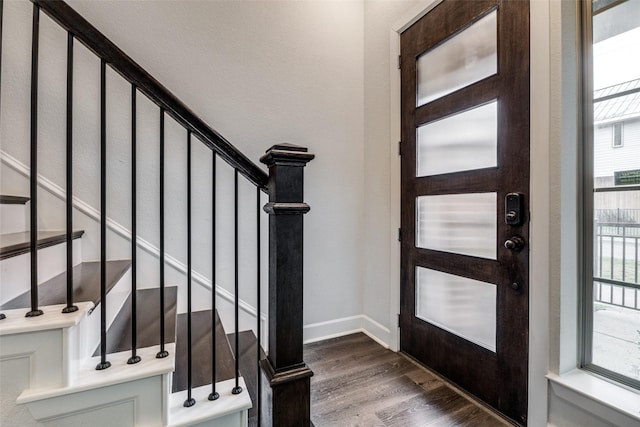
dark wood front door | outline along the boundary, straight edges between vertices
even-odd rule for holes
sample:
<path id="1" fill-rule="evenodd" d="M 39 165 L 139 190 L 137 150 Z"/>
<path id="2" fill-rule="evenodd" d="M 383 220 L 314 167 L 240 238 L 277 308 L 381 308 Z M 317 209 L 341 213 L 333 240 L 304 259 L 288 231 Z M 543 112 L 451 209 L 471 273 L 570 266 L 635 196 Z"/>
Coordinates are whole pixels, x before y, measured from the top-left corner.
<path id="1" fill-rule="evenodd" d="M 527 1 L 510 0 L 474 1 L 445 0 L 401 34 L 402 121 L 401 328 L 401 350 L 428 366 L 519 424 L 527 424 L 529 252 L 529 5 Z"/>

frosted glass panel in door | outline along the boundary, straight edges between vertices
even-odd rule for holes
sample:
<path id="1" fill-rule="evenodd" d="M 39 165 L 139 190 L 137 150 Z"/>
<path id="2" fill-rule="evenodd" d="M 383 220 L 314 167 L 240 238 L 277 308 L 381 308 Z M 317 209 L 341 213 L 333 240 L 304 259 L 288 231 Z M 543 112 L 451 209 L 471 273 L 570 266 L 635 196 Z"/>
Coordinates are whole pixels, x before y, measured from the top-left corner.
<path id="1" fill-rule="evenodd" d="M 420 196 L 416 198 L 416 246 L 421 248 L 437 250 L 492 259 L 496 259 L 496 240 L 497 226 L 496 222 L 497 198 L 496 193 L 477 193 L 446 195 Z"/>
<path id="2" fill-rule="evenodd" d="M 416 267 L 416 303 L 415 312 L 417 317 L 490 350 L 496 352 L 496 285 L 420 267 Z"/>
<path id="3" fill-rule="evenodd" d="M 417 62 L 417 79 L 418 83 L 417 106 L 422 105 L 476 82 L 497 72 L 497 12 L 493 11 L 443 43 L 421 55 Z"/>
<path id="4" fill-rule="evenodd" d="M 421 126 L 417 130 L 416 159 L 417 163 L 416 168 L 418 177 L 493 167 L 497 166 L 497 101 L 492 102 Z"/>

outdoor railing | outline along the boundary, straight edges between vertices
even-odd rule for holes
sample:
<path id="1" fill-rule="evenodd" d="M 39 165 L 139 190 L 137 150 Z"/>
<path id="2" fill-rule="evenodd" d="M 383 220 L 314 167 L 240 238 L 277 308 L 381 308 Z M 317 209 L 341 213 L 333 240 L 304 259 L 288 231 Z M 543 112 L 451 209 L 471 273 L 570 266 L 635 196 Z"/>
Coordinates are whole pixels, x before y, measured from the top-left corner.
<path id="1" fill-rule="evenodd" d="M 596 222 L 594 272 L 594 298 L 596 302 L 640 310 L 640 266 L 639 262 L 640 240 L 640 223 L 612 222 Z"/>

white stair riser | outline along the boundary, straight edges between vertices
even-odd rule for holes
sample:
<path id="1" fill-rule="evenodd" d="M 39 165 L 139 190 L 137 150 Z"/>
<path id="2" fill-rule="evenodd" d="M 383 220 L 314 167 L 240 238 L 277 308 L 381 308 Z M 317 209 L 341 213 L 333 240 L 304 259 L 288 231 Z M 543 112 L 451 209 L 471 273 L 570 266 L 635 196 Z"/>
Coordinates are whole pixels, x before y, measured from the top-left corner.
<path id="1" fill-rule="evenodd" d="M 27 230 L 27 225 L 29 222 L 29 212 L 28 205 L 18 204 L 0 204 L 0 234 L 23 232 Z"/>
<path id="2" fill-rule="evenodd" d="M 25 404 L 35 419 L 42 425 L 50 427 L 60 427 L 72 425 L 83 425 L 95 427 L 130 426 L 142 427 L 149 426 L 157 427 L 163 425 L 162 417 L 163 407 L 166 403 L 165 395 L 168 390 L 165 384 L 171 374 L 164 374 L 114 385 L 46 399 Z M 109 374 L 107 369 L 104 374 Z"/>
<path id="3" fill-rule="evenodd" d="M 9 361 L 23 360 L 28 366 L 28 388 L 64 387 L 70 385 L 71 379 L 73 354 L 77 351 L 79 336 L 81 332 L 80 326 L 93 305 L 92 303 L 78 303 L 79 310 L 73 313 L 62 313 L 64 304 L 40 307 L 44 313 L 40 316 L 25 319 L 23 309 L 5 310 L 6 318 L 0 324 L 0 363 L 5 370 Z M 16 363 L 17 370 L 21 364 Z"/>
<path id="4" fill-rule="evenodd" d="M 0 336 L 0 363 L 2 380 L 4 384 L 7 369 L 11 371 L 24 369 L 27 376 L 27 388 L 61 387 L 65 385 L 64 348 L 62 329 L 56 329 L 12 335 Z"/>
<path id="5" fill-rule="evenodd" d="M 0 262 L 0 305 L 7 302 L 30 289 L 30 253 L 26 253 L 21 255 L 5 259 Z M 38 281 L 40 284 L 60 274 L 66 270 L 66 244 L 63 243 L 38 250 Z M 78 265 L 82 259 L 82 246 L 81 239 L 73 239 L 74 266 Z"/>

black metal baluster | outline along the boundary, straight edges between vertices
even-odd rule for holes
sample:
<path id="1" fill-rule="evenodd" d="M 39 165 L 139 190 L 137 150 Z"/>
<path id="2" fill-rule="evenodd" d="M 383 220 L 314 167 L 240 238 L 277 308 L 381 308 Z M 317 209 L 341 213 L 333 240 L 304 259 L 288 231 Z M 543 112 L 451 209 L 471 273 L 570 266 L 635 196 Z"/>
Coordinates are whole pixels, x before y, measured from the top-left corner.
<path id="1" fill-rule="evenodd" d="M 634 282 L 639 284 L 638 279 L 639 262 L 638 264 L 639 257 L 638 254 L 639 247 L 638 243 L 640 239 L 636 237 L 635 240 L 635 267 Z"/>
<path id="2" fill-rule="evenodd" d="M 187 332 L 188 338 L 187 359 L 188 367 L 187 380 L 188 384 L 187 391 L 187 398 L 184 402 L 184 407 L 191 407 L 197 402 L 192 397 L 192 241 L 191 204 L 191 131 L 188 129 L 187 138 L 187 202 L 187 295 Z"/>
<path id="3" fill-rule="evenodd" d="M 141 358 L 137 353 L 137 187 L 136 183 L 137 172 L 136 168 L 137 146 L 137 89 L 135 85 L 132 85 L 131 92 L 131 113 L 132 117 L 131 132 L 131 212 L 132 219 L 131 238 L 131 254 L 132 284 L 131 288 L 132 296 L 131 322 L 132 352 L 131 356 L 126 363 L 133 364 L 140 362 Z"/>
<path id="4" fill-rule="evenodd" d="M 639 284 L 638 279 L 639 262 L 638 264 L 639 255 L 638 257 L 639 244 L 638 244 L 640 239 L 637 236 L 635 239 L 635 273 L 634 282 Z M 639 290 L 635 288 L 634 301 L 634 306 L 637 310 L 639 308 L 638 303 L 638 296 Z"/>
<path id="5" fill-rule="evenodd" d="M 613 234 L 611 235 L 610 244 L 611 248 L 610 253 L 610 279 L 614 280 L 614 246 L 615 242 L 614 240 L 615 238 Z M 613 302 L 613 300 L 610 301 Z"/>
<path id="6" fill-rule="evenodd" d="M 239 385 L 239 360 L 240 356 L 239 341 L 239 274 L 238 245 L 239 241 L 238 212 L 238 170 L 235 168 L 234 181 L 234 271 L 235 275 L 234 286 L 234 320 L 235 324 L 234 328 L 235 348 L 235 386 L 232 391 L 233 394 L 238 394 L 242 392 L 242 389 Z"/>
<path id="7" fill-rule="evenodd" d="M 43 314 L 43 311 L 38 309 L 38 272 L 37 235 L 38 231 L 37 226 L 37 182 L 38 178 L 37 155 L 38 89 L 38 59 L 39 37 L 39 6 L 34 3 L 33 10 L 32 42 L 31 85 L 31 97 L 30 138 L 30 250 L 30 257 L 31 279 L 30 288 L 31 309 L 26 315 L 26 317 L 35 317 Z"/>
<path id="8" fill-rule="evenodd" d="M 609 289 L 609 298 L 610 298 L 609 302 L 612 304 L 614 304 L 614 289 L 615 285 L 614 284 L 610 284 Z"/>
<path id="9" fill-rule="evenodd" d="M 602 227 L 599 223 L 597 226 L 598 231 L 599 231 L 598 235 L 599 251 L 599 265 L 598 276 L 600 277 L 604 277 L 603 274 L 602 270 L 603 266 L 603 231 Z"/>
<path id="10" fill-rule="evenodd" d="M 100 210 L 101 214 L 100 223 L 100 292 L 101 322 L 100 326 L 101 334 L 101 341 L 100 345 L 101 361 L 96 367 L 97 371 L 109 368 L 112 365 L 106 359 L 107 342 L 106 329 L 106 211 L 107 207 L 106 200 L 106 176 L 107 172 L 106 167 L 106 96 L 106 62 L 103 58 L 101 61 L 101 86 L 100 90 L 101 94 L 100 130 L 101 134 L 100 139 L 100 149 L 101 155 L 100 164 Z"/>
<path id="11" fill-rule="evenodd" d="M 165 259 L 164 206 L 164 171 L 165 155 L 164 151 L 165 139 L 164 119 L 165 113 L 164 108 L 160 108 L 160 113 L 160 191 L 160 277 L 160 350 L 155 357 L 160 358 L 168 357 L 169 353 L 165 349 L 165 317 L 164 313 L 165 309 Z"/>
<path id="12" fill-rule="evenodd" d="M 61 311 L 64 313 L 71 313 L 77 311 L 78 307 L 73 304 L 73 241 L 72 239 L 73 229 L 73 127 L 73 36 L 69 31 L 67 39 L 67 68 L 66 129 L 66 242 L 67 284 L 66 307 Z"/>
<path id="13" fill-rule="evenodd" d="M 219 398 L 219 394 L 216 390 L 216 348 L 217 344 L 216 335 L 216 318 L 217 314 L 216 297 L 216 193 L 217 195 L 216 187 L 216 153 L 212 151 L 212 222 L 212 278 L 211 282 L 212 286 L 211 291 L 212 315 L 211 322 L 212 344 L 211 353 L 212 390 L 207 399 L 212 401 Z"/>
<path id="14" fill-rule="evenodd" d="M 256 337 L 257 383 L 256 407 L 257 421 L 257 426 L 260 427 L 261 423 L 261 412 L 260 408 L 261 404 L 261 369 L 260 365 L 261 351 L 261 211 L 261 191 L 259 187 L 256 187 L 256 231 L 257 235 L 256 250 L 256 261 L 257 265 L 256 282 L 257 301 L 256 308 L 257 313 L 256 326 Z"/>

